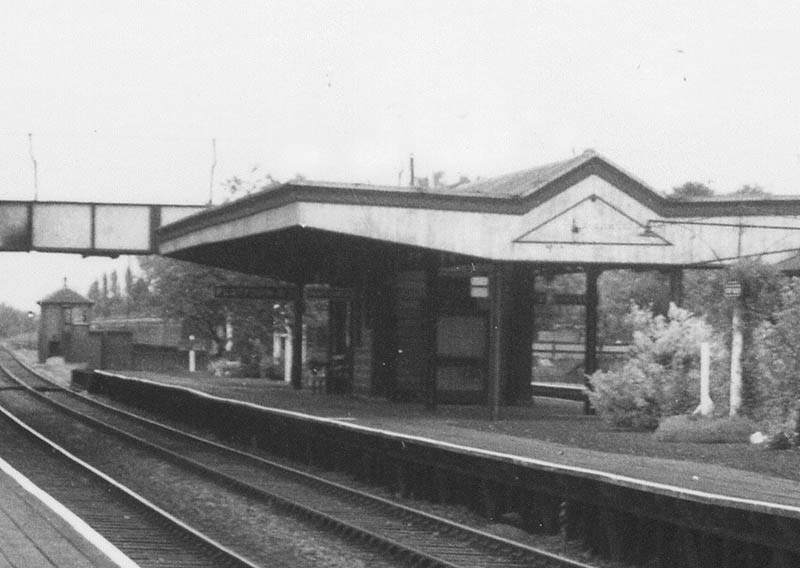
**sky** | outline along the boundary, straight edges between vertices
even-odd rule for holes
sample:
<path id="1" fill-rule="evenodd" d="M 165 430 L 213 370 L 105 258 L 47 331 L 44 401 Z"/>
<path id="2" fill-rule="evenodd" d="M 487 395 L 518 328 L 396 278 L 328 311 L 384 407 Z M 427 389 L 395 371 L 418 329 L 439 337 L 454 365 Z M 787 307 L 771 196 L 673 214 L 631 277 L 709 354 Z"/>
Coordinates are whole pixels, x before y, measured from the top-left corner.
<path id="1" fill-rule="evenodd" d="M 689 180 L 703 182 L 721 194 L 751 183 L 777 194 L 800 194 L 800 2 L 700 2 L 396 0 L 350 1 L 64 1 L 7 0 L 0 11 L 0 199 L 24 199 L 198 204 L 224 198 L 224 181 L 236 175 L 249 180 L 268 174 L 282 181 L 299 173 L 310 179 L 390 184 L 407 183 L 409 154 L 414 154 L 418 176 L 444 170 L 446 181 L 503 174 L 566 158 L 592 147 L 655 189 L 664 192 Z M 106 260 L 69 255 L 0 253 L 0 301 L 25 310 L 38 310 L 35 302 L 61 286 L 64 278 L 80 294 L 105 271 L 126 268 L 132 259 Z M 36 185 L 31 156 L 37 163 Z"/>

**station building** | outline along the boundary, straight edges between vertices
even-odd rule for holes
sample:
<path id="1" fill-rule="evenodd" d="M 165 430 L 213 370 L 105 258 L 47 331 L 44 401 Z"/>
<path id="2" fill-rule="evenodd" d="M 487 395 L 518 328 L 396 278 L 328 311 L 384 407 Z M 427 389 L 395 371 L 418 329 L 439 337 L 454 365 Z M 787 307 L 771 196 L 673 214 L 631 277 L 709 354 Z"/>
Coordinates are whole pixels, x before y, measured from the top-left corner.
<path id="1" fill-rule="evenodd" d="M 533 326 L 544 297 L 537 284 L 563 273 L 583 273 L 585 288 L 575 302 L 584 306 L 583 373 L 590 374 L 597 369 L 598 279 L 605 269 L 659 270 L 669 273 L 673 298 L 679 302 L 684 268 L 717 268 L 741 258 L 762 257 L 768 262 L 782 262 L 800 250 L 800 199 L 795 197 L 721 198 L 690 201 L 671 201 L 593 150 L 570 159 L 495 178 L 444 188 L 419 188 L 305 181 L 293 181 L 178 220 L 157 230 L 158 253 L 172 257 L 292 282 L 301 291 L 311 284 L 330 287 L 331 356 L 329 376 L 340 390 L 422 400 L 431 405 L 442 402 L 512 403 L 530 398 Z M 300 386 L 301 358 L 295 349 L 292 379 Z M 304 297 L 298 296 L 295 315 L 302 318 Z"/>

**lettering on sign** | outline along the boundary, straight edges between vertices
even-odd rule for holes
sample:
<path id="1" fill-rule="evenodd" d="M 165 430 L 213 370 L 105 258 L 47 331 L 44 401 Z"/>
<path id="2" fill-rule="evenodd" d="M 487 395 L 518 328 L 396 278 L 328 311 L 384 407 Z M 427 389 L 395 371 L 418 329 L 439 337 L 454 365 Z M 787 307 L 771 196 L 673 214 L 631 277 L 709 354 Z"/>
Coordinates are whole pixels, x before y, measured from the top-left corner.
<path id="1" fill-rule="evenodd" d="M 724 288 L 724 296 L 727 298 L 737 298 L 741 297 L 742 293 L 742 285 L 740 281 L 734 280 L 730 280 L 725 283 Z"/>
<path id="2" fill-rule="evenodd" d="M 281 301 L 293 301 L 297 299 L 297 288 L 288 286 L 227 286 L 222 285 L 214 287 L 214 297 L 222 299 L 239 299 Z M 304 295 L 305 299 L 352 300 L 355 292 L 349 288 L 311 287 L 305 289 Z"/>
<path id="3" fill-rule="evenodd" d="M 249 299 L 258 300 L 283 301 L 295 300 L 297 296 L 297 292 L 294 287 L 280 286 L 214 286 L 214 297 L 224 299 Z"/>

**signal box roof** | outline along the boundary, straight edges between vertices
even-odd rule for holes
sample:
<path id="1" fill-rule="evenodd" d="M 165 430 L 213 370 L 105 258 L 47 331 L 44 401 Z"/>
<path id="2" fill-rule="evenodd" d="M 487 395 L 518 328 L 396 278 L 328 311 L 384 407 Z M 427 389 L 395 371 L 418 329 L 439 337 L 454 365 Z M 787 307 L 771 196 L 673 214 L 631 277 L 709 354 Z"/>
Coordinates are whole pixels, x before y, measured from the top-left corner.
<path id="1" fill-rule="evenodd" d="M 65 286 L 57 291 L 49 295 L 38 302 L 41 305 L 48 304 L 71 305 L 92 305 L 94 302 Z"/>

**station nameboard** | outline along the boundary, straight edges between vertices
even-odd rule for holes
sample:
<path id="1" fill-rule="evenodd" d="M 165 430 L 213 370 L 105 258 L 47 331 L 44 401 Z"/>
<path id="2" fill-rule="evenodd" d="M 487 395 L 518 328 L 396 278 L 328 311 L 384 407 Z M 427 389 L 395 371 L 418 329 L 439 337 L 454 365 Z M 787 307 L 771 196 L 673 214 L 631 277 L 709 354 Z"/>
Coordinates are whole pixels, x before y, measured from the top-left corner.
<path id="1" fill-rule="evenodd" d="M 294 301 L 297 297 L 297 292 L 296 288 L 287 286 L 229 286 L 222 285 L 214 287 L 214 297 L 225 299 L 249 299 L 260 300 L 283 301 Z"/>
<path id="2" fill-rule="evenodd" d="M 318 287 L 308 287 L 305 289 L 304 296 L 307 299 L 347 300 L 352 300 L 354 297 L 354 289 L 348 288 Z"/>
<path id="3" fill-rule="evenodd" d="M 214 297 L 224 299 L 239 299 L 281 301 L 293 301 L 297 299 L 297 288 L 292 286 L 236 286 L 220 285 L 214 287 Z M 306 287 L 304 295 L 305 299 L 350 300 L 354 297 L 353 289 L 348 288 L 314 287 Z"/>

